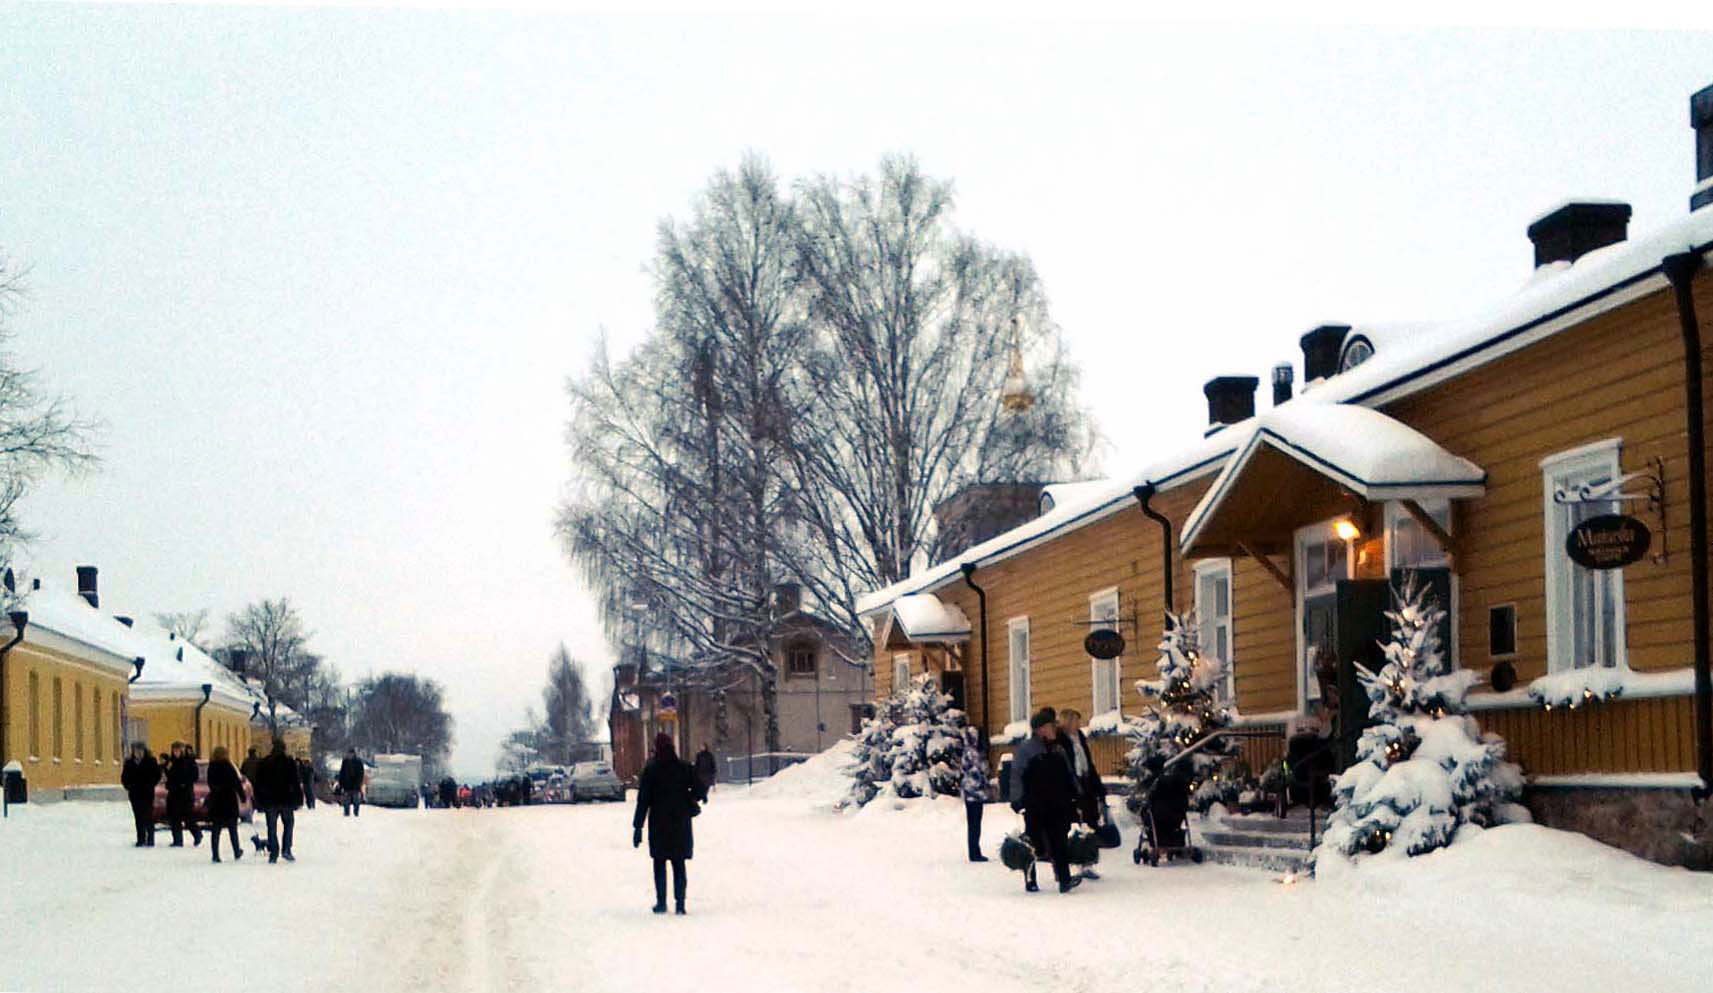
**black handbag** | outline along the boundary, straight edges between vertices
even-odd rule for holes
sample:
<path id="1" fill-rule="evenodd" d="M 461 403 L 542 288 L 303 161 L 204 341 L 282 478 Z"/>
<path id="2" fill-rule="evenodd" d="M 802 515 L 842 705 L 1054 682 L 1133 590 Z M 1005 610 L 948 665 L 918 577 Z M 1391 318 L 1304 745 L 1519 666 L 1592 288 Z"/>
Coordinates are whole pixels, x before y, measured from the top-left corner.
<path id="1" fill-rule="evenodd" d="M 1118 827 L 1112 818 L 1109 810 L 1103 801 L 1101 822 L 1094 832 L 1098 846 L 1103 849 L 1116 849 L 1122 847 L 1122 838 Z"/>

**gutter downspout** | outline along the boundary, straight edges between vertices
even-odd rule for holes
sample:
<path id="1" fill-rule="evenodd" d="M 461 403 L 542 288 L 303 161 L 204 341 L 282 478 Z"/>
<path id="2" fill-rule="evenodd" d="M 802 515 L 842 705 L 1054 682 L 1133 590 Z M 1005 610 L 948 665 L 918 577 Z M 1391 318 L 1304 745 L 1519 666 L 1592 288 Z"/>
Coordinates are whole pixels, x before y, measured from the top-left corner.
<path id="1" fill-rule="evenodd" d="M 28 612 L 20 610 L 11 612 L 8 616 L 16 631 L 12 639 L 0 647 L 0 766 L 6 762 L 6 750 L 5 733 L 8 715 L 4 709 L 8 699 L 5 678 L 5 656 L 24 639 L 28 620 Z"/>
<path id="2" fill-rule="evenodd" d="M 1144 514 L 1159 524 L 1162 530 L 1162 568 L 1164 603 L 1168 627 L 1174 609 L 1173 580 L 1172 530 L 1170 521 L 1162 514 L 1151 508 L 1150 501 L 1157 491 L 1153 483 L 1146 482 L 1133 488 L 1132 492 Z"/>
<path id="3" fill-rule="evenodd" d="M 977 567 L 972 561 L 959 565 L 966 585 L 978 595 L 980 622 L 982 690 L 981 694 L 984 737 L 990 740 L 992 735 L 989 702 L 989 687 L 990 683 L 988 661 L 989 653 L 987 600 L 985 590 L 972 581 Z"/>
<path id="4" fill-rule="evenodd" d="M 1698 771 L 1702 786 L 1692 792 L 1697 802 L 1704 801 L 1713 789 L 1713 677 L 1710 673 L 1709 646 L 1709 592 L 1708 539 L 1702 353 L 1700 332 L 1692 292 L 1692 278 L 1705 264 L 1699 252 L 1685 252 L 1665 257 L 1661 266 L 1674 291 L 1684 346 L 1686 425 L 1688 444 L 1692 589 L 1694 698 Z"/>
<path id="5" fill-rule="evenodd" d="M 202 741 L 203 737 L 201 715 L 204 708 L 209 702 L 211 695 L 212 683 L 205 683 L 200 685 L 204 698 L 196 705 L 194 718 L 195 730 L 194 738 L 196 755 L 199 759 L 203 757 Z"/>

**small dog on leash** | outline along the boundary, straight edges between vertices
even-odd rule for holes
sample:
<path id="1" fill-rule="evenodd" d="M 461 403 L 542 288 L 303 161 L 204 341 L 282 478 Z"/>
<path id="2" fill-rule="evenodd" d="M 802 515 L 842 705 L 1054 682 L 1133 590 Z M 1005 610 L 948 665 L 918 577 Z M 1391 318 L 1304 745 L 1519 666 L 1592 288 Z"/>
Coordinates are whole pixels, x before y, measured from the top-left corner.
<path id="1" fill-rule="evenodd" d="M 267 850 L 267 842 L 258 835 L 252 835 L 251 842 L 256 852 L 260 853 Z"/>

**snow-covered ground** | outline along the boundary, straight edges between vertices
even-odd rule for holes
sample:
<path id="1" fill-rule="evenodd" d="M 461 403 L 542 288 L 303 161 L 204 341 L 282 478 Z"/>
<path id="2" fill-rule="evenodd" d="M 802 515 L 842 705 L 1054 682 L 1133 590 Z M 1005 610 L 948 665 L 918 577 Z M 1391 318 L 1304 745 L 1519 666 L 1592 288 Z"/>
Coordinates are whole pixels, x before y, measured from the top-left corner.
<path id="1" fill-rule="evenodd" d="M 846 990 L 878 993 L 968 985 L 985 993 L 1099 991 L 1588 991 L 1638 987 L 1654 993 L 1713 990 L 1713 877 L 1654 866 L 1581 838 L 1528 825 L 1495 829 L 1423 859 L 1372 865 L 1316 881 L 1281 886 L 1267 873 L 1213 866 L 1134 867 L 1123 852 L 1103 866 L 1104 878 L 1067 895 L 1029 893 L 996 861 L 974 866 L 963 860 L 962 806 L 949 800 L 834 814 L 830 803 L 844 786 L 832 759 L 820 758 L 750 789 L 721 787 L 697 824 L 697 857 L 690 865 L 690 917 L 654 917 L 647 859 L 630 847 L 629 805 L 409 812 L 368 809 L 355 821 L 325 807 L 300 815 L 297 864 L 272 866 L 252 854 L 236 865 L 210 866 L 206 849 L 131 849 L 126 807 L 92 803 L 23 806 L 0 826 L 0 990 L 225 990 L 261 986 L 299 990 Z M 990 856 L 1014 820 L 1007 809 L 989 806 L 985 844 Z"/>

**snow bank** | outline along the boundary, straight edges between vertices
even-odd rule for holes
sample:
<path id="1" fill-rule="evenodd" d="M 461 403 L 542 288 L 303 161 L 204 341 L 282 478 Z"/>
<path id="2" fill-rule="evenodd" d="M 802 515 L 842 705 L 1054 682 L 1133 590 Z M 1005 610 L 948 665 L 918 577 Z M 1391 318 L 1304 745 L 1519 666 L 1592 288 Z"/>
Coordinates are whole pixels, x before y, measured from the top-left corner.
<path id="1" fill-rule="evenodd" d="M 813 757 L 784 769 L 765 780 L 748 788 L 747 795 L 758 799 L 803 801 L 815 807 L 831 807 L 847 794 L 851 786 L 850 770 L 855 742 L 846 738 Z"/>

